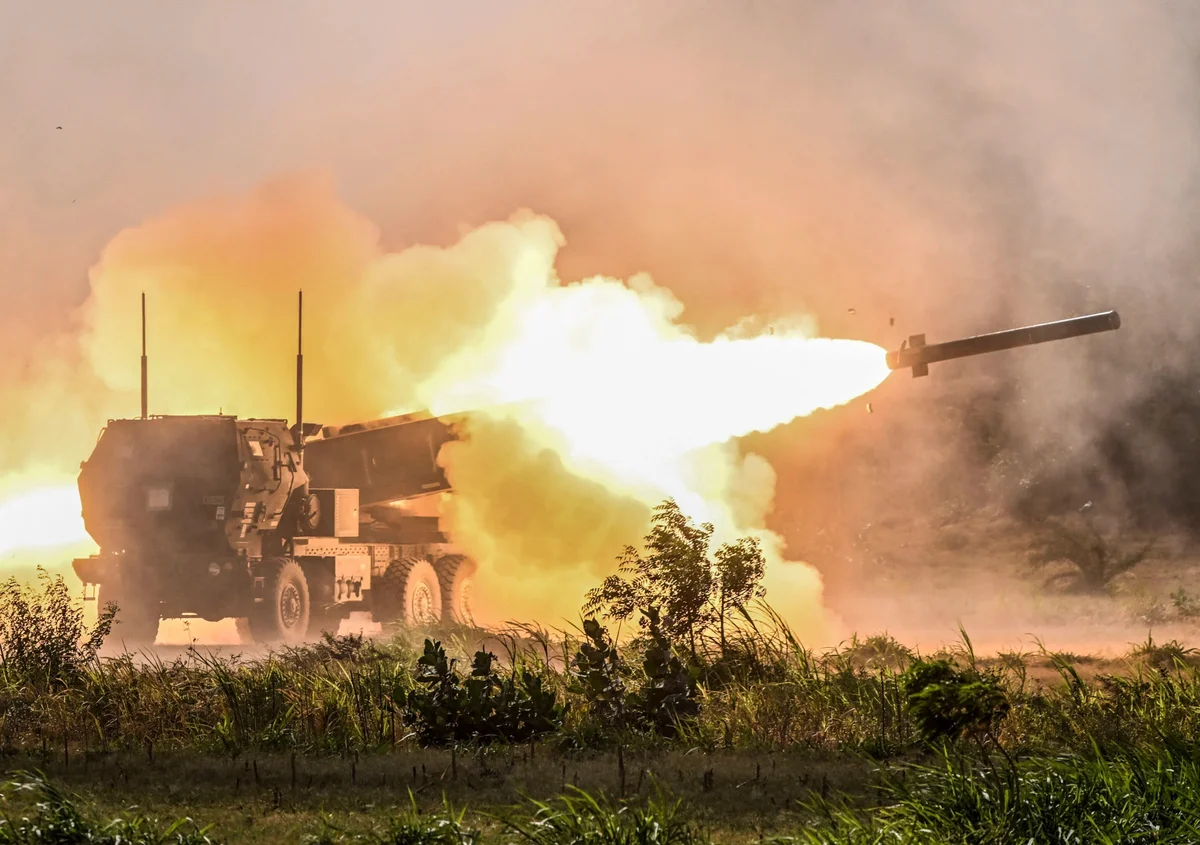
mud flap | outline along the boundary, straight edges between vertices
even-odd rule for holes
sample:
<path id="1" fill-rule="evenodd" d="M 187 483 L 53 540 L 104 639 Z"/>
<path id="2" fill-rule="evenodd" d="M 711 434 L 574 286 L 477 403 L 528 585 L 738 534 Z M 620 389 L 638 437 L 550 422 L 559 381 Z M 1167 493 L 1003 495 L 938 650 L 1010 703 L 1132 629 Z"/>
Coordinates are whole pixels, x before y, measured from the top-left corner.
<path id="1" fill-rule="evenodd" d="M 84 585 L 95 585 L 103 583 L 112 572 L 109 564 L 98 556 L 72 560 L 72 568 Z"/>

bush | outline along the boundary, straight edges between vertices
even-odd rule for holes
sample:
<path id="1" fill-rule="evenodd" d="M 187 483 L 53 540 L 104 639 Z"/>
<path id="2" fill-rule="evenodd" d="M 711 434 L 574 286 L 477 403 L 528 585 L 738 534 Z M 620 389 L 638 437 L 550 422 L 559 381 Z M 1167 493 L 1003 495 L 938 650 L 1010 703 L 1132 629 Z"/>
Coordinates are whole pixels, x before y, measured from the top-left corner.
<path id="1" fill-rule="evenodd" d="M 607 577 L 600 586 L 588 593 L 584 614 L 602 613 L 607 618 L 625 620 L 642 608 L 655 607 L 663 613 L 659 623 L 673 642 L 685 642 L 693 659 L 703 651 L 706 636 L 717 636 L 722 655 L 727 649 L 727 626 L 736 614 L 744 614 L 747 603 L 765 594 L 761 584 L 766 562 L 756 539 L 747 537 L 721 546 L 710 559 L 709 548 L 714 529 L 711 524 L 695 525 L 670 498 L 655 509 L 650 533 L 644 539 L 648 554 L 644 557 L 632 546 L 625 548 L 618 574 Z"/>
<path id="2" fill-rule="evenodd" d="M 1062 561 L 1069 562 L 1074 568 L 1072 572 L 1054 575 L 1050 579 L 1050 583 L 1069 584 L 1085 592 L 1097 592 L 1109 587 L 1117 577 L 1129 572 L 1148 556 L 1154 545 L 1153 541 L 1127 547 L 1121 538 L 1103 534 L 1089 508 L 1081 514 L 1075 514 L 1071 520 L 1045 520 L 1045 531 L 1039 541 L 1039 546 L 1031 556 L 1031 562 L 1036 566 L 1045 566 Z"/>
<path id="3" fill-rule="evenodd" d="M 84 667 L 94 662 L 105 639 L 111 631 L 116 612 L 112 606 L 100 612 L 96 624 L 89 630 L 83 621 L 83 611 L 79 602 L 72 600 L 62 576 L 52 577 L 39 567 L 40 592 L 32 585 L 22 585 L 13 577 L 0 586 L 0 662 L 7 671 L 16 673 L 29 682 L 39 686 L 61 685 L 80 675 Z"/>
<path id="4" fill-rule="evenodd" d="M 626 682 L 631 672 L 603 627 L 595 619 L 585 620 L 584 627 L 586 641 L 582 643 L 573 660 L 571 692 L 584 696 L 588 713 L 597 719 L 601 727 L 611 729 L 631 728 L 645 730 L 666 737 L 677 737 L 680 722 L 700 713 L 699 688 L 700 667 L 693 663 L 686 664 L 680 659 L 663 629 L 657 609 L 651 608 L 642 612 L 648 635 L 642 642 L 643 654 L 641 684 L 632 691 Z"/>
<path id="5" fill-rule="evenodd" d="M 583 622 L 584 640 L 572 659 L 570 692 L 583 697 L 588 713 L 606 728 L 621 728 L 626 726 L 630 715 L 627 699 L 628 692 L 626 681 L 629 671 L 604 627 L 594 619 L 588 619 Z"/>
<path id="6" fill-rule="evenodd" d="M 974 669 L 960 670 L 947 660 L 926 661 L 918 659 L 903 674 L 900 679 L 907 698 L 908 709 L 923 738 L 930 743 L 947 740 L 954 741 L 967 737 L 982 745 L 987 741 L 998 746 L 997 734 L 1000 724 L 1010 711 L 1010 705 L 997 676 L 982 674 Z"/>
<path id="7" fill-rule="evenodd" d="M 663 736 L 673 736 L 677 734 L 680 721 L 696 716 L 700 710 L 697 679 L 700 671 L 695 665 L 685 665 L 676 655 L 660 624 L 659 613 L 652 607 L 645 614 L 649 636 L 643 659 L 644 682 L 635 699 L 634 706 L 641 724 Z"/>
<path id="8" fill-rule="evenodd" d="M 424 746 L 443 746 L 459 742 L 473 741 L 486 743 L 498 741 L 523 742 L 557 731 L 562 725 L 566 707 L 558 703 L 556 693 L 546 688 L 542 678 L 514 665 L 507 677 L 500 677 L 493 670 L 494 656 L 484 651 L 476 651 L 470 675 L 464 680 L 459 677 L 441 644 L 427 639 L 422 657 L 418 661 L 417 682 L 422 686 L 407 693 L 404 703 L 404 721 L 415 729 L 418 741 Z"/>

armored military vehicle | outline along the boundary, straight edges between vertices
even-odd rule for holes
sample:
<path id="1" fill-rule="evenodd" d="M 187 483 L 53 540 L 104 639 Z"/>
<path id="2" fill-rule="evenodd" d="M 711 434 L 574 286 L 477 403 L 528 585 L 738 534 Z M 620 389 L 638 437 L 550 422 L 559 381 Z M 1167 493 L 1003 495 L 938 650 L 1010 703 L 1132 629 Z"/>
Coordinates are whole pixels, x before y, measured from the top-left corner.
<path id="1" fill-rule="evenodd" d="M 255 641 L 292 644 L 334 629 L 351 610 L 368 610 L 378 622 L 430 623 L 440 619 L 470 621 L 469 592 L 476 565 L 448 541 L 428 500 L 451 489 L 436 457 L 441 445 L 455 437 L 455 421 L 414 414 L 337 427 L 273 419 L 241 419 L 235 416 L 152 416 L 147 413 L 146 366 L 143 300 L 142 417 L 109 421 L 77 478 L 85 527 L 101 551 L 72 563 L 89 597 L 118 606 L 118 635 L 126 642 L 153 642 L 161 619 L 194 615 L 207 620 L 239 618 Z M 303 355 L 297 351 L 297 420 L 303 420 Z"/>

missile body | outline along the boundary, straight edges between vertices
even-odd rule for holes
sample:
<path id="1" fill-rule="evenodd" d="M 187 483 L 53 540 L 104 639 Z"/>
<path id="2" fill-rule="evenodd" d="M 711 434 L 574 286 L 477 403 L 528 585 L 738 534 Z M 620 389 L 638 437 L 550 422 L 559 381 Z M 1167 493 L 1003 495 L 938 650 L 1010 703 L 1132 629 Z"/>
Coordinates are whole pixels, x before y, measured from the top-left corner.
<path id="1" fill-rule="evenodd" d="M 1115 310 L 1095 314 L 981 335 L 935 344 L 927 344 L 924 334 L 911 336 L 900 348 L 887 354 L 887 366 L 893 370 L 911 368 L 914 377 L 927 376 L 929 365 L 933 363 L 1103 332 L 1120 328 L 1120 316 Z"/>

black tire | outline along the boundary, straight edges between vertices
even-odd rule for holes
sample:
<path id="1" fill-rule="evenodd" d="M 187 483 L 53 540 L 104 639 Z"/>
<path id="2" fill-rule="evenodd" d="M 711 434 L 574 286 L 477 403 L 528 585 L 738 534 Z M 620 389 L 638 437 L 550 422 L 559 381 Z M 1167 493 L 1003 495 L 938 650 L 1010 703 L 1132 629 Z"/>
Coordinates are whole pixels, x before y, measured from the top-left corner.
<path id="1" fill-rule="evenodd" d="M 442 617 L 441 589 L 437 573 L 429 561 L 422 558 L 405 558 L 391 563 L 382 575 L 372 581 L 372 614 L 376 622 L 382 624 L 429 625 L 436 624 Z"/>
<path id="2" fill-rule="evenodd" d="M 464 625 L 474 624 L 470 601 L 470 592 L 477 569 L 476 561 L 462 555 L 447 555 L 435 560 L 434 565 L 441 587 L 442 619 Z"/>
<path id="3" fill-rule="evenodd" d="M 160 620 L 160 602 L 136 588 L 127 588 L 119 580 L 101 585 L 98 591 L 98 604 L 101 611 L 105 610 L 110 604 L 118 606 L 110 641 L 121 643 L 127 647 L 135 647 L 153 645 L 156 639 Z"/>
<path id="4" fill-rule="evenodd" d="M 298 563 L 288 558 L 266 560 L 263 565 L 264 579 L 264 600 L 254 605 L 248 620 L 250 630 L 256 642 L 296 645 L 305 641 L 309 633 L 311 608 L 308 584 L 303 571 Z"/>

